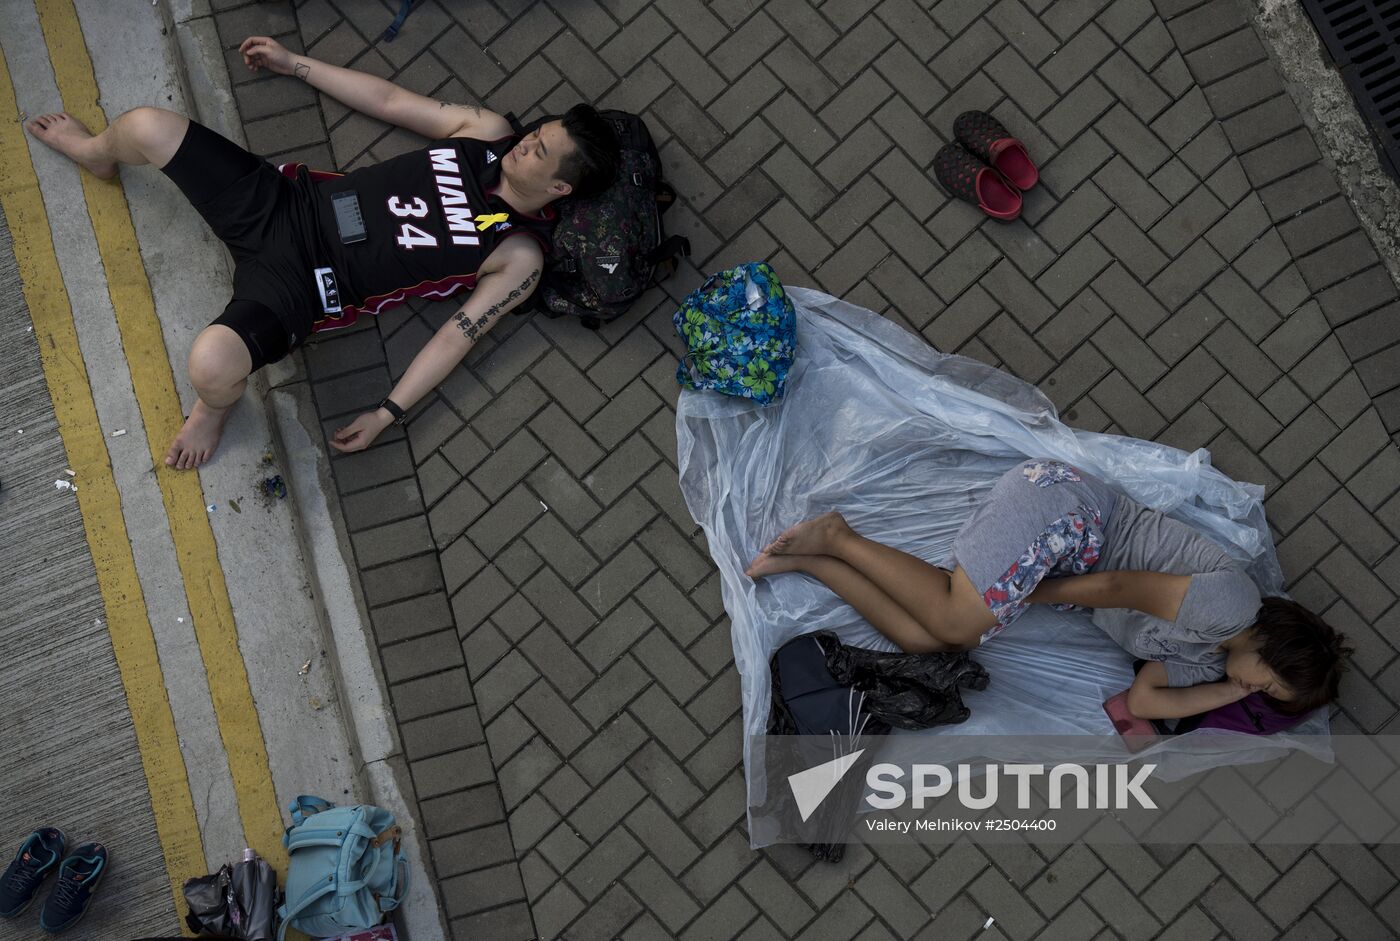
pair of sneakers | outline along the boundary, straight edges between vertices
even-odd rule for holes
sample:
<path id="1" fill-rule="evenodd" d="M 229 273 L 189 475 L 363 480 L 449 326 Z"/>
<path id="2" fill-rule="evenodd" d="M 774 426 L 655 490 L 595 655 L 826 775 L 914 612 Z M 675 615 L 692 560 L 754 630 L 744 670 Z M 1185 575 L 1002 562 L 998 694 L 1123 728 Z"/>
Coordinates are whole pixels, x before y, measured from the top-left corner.
<path id="1" fill-rule="evenodd" d="M 66 838 L 60 829 L 45 826 L 29 835 L 0 879 L 0 917 L 15 918 L 29 908 L 43 883 L 50 873 L 57 872 L 58 880 L 42 907 L 39 922 L 44 931 L 56 933 L 71 927 L 83 916 L 92 900 L 94 891 L 108 867 L 108 852 L 102 844 L 93 842 L 81 844 L 65 857 Z"/>
<path id="2" fill-rule="evenodd" d="M 954 122 L 955 141 L 938 150 L 934 163 L 935 177 L 951 194 L 977 205 L 985 214 L 1008 223 L 1020 216 L 1023 202 L 1021 193 L 1038 182 L 1038 171 L 1022 142 L 1011 135 L 999 121 L 988 113 L 974 110 L 962 113 Z"/>

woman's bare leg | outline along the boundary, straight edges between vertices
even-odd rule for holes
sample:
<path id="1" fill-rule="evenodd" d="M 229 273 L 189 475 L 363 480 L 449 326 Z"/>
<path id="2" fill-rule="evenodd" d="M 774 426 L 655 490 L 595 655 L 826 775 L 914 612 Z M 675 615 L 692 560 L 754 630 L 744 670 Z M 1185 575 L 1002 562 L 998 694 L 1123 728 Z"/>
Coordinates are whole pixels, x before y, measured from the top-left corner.
<path id="1" fill-rule="evenodd" d="M 997 623 L 961 566 L 951 574 L 909 554 L 862 537 L 855 533 L 840 514 L 831 512 L 789 528 L 764 551 L 769 554 L 827 555 L 847 563 L 916 617 L 928 633 L 949 645 L 960 648 L 976 646 L 982 634 Z"/>
<path id="2" fill-rule="evenodd" d="M 751 577 L 758 578 L 786 572 L 803 572 L 816 578 L 852 607 L 875 628 L 906 652 L 923 653 L 962 649 L 937 639 L 912 615 L 878 586 L 847 563 L 827 555 L 770 555 L 764 552 L 754 560 L 747 571 Z"/>
<path id="3" fill-rule="evenodd" d="M 100 178 L 107 179 L 115 175 L 119 163 L 135 165 L 150 163 L 161 169 L 169 162 L 179 148 L 189 124 L 188 118 L 175 112 L 153 107 L 140 107 L 124 113 L 96 136 L 79 120 L 64 112 L 42 115 L 24 124 L 27 130 L 48 146 L 72 159 Z"/>

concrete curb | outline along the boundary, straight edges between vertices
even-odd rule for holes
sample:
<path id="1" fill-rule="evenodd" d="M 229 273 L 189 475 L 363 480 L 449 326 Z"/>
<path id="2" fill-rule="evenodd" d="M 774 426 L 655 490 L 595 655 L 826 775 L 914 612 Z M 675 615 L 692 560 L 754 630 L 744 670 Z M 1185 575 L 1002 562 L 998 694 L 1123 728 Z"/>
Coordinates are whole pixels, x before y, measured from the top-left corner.
<path id="1" fill-rule="evenodd" d="M 404 941 L 439 941 L 448 937 L 446 921 L 434 891 L 430 853 L 416 820 L 411 778 L 396 735 L 383 680 L 371 643 L 366 609 L 345 557 L 349 541 L 335 504 L 328 462 L 320 445 L 306 430 L 320 425 L 302 369 L 280 370 L 272 377 L 273 389 L 262 375 L 250 382 L 251 394 L 263 402 L 291 498 L 291 508 L 323 637 L 326 641 L 353 756 L 357 797 L 391 811 L 404 831 L 403 848 L 413 873 L 407 898 L 394 918 Z M 238 143 L 245 141 L 214 21 L 191 7 L 190 0 L 175 0 L 174 10 L 160 3 L 179 79 L 199 121 Z"/>
<path id="2" fill-rule="evenodd" d="M 421 876 L 413 880 L 398 919 L 406 941 L 424 941 L 447 937 L 447 928 L 430 879 L 429 851 L 406 794 L 412 793 L 409 774 L 390 717 L 384 683 L 369 640 L 364 603 L 341 548 L 349 542 L 331 496 L 335 492 L 326 456 L 306 430 L 319 425 L 307 382 L 296 382 L 269 391 L 265 401 L 295 511 L 297 527 L 331 652 L 343 716 L 348 713 L 352 742 L 358 746 L 357 776 L 366 787 L 366 800 L 391 811 L 404 830 L 403 847 L 412 870 Z"/>

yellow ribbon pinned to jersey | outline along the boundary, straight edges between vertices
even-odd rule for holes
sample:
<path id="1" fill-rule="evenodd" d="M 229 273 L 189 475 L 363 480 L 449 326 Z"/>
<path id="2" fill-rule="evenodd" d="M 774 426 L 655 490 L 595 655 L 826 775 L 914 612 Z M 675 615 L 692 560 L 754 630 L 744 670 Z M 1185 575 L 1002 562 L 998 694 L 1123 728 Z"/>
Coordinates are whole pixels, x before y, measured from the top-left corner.
<path id="1" fill-rule="evenodd" d="M 478 215 L 475 219 L 475 223 L 478 229 L 484 229 L 491 226 L 506 222 L 509 215 L 508 213 L 496 213 L 494 214 L 484 214 Z"/>

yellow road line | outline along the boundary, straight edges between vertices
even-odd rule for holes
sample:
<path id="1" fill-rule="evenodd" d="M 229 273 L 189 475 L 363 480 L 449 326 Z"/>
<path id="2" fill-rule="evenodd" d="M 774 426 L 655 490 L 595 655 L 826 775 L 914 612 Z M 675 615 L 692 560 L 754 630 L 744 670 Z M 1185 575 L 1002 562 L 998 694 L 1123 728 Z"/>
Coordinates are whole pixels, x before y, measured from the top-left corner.
<path id="1" fill-rule="evenodd" d="M 265 744 L 238 641 L 236 625 L 198 477 L 195 472 L 171 470 L 164 465 L 165 452 L 184 419 L 124 191 L 116 181 L 103 182 L 84 171 L 82 183 L 124 349 L 128 352 L 133 386 L 143 420 L 208 681 L 211 698 L 229 764 L 245 837 L 284 876 L 287 859 L 281 841 L 283 830 Z M 66 109 L 96 133 L 107 127 L 89 55 L 72 0 L 37 0 L 36 5 L 57 84 Z"/>
<path id="2" fill-rule="evenodd" d="M 157 829 L 178 912 L 183 909 L 182 881 L 205 870 L 205 856 L 185 767 L 141 587 L 122 514 L 121 503 L 76 334 L 69 297 L 64 287 L 37 178 L 26 144 L 7 62 L 0 50 L 0 202 L 6 214 L 45 375 L 68 460 L 81 482 L 77 497 L 106 612 L 107 625 L 135 729 Z"/>

